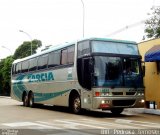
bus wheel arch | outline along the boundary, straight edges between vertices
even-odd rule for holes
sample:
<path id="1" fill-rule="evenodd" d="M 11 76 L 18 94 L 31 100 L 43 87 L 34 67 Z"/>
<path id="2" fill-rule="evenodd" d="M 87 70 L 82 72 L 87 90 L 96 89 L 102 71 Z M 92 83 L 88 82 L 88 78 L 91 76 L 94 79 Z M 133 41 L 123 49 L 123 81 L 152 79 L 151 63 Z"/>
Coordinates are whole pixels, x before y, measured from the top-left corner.
<path id="1" fill-rule="evenodd" d="M 23 106 L 27 107 L 28 105 L 28 95 L 26 91 L 24 91 L 22 95 L 22 98 Z"/>
<path id="2" fill-rule="evenodd" d="M 79 114 L 81 110 L 81 102 L 80 95 L 77 90 L 73 90 L 70 92 L 69 99 L 69 107 L 72 112 L 76 114 Z"/>

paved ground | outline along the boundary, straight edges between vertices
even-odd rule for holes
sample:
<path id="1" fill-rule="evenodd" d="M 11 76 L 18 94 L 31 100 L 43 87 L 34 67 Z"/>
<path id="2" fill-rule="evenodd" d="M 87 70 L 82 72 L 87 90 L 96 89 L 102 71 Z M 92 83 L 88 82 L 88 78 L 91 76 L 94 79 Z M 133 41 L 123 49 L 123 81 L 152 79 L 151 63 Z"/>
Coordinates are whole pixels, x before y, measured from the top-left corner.
<path id="1" fill-rule="evenodd" d="M 160 116 L 156 115 L 145 114 L 130 110 L 124 111 L 125 112 L 118 116 L 113 115 L 109 112 L 91 112 L 87 111 L 80 115 L 75 115 L 70 113 L 67 109 L 62 107 L 44 106 L 33 108 L 23 107 L 21 103 L 11 99 L 10 98 L 0 97 L 0 127 L 3 131 L 0 131 L 3 135 L 9 134 L 16 135 L 26 135 L 30 134 L 41 135 L 66 135 L 71 134 L 76 135 L 76 134 L 80 135 L 103 134 L 119 134 L 133 131 L 135 134 L 150 133 L 156 133 L 160 134 Z M 113 130 L 107 130 L 111 128 Z"/>

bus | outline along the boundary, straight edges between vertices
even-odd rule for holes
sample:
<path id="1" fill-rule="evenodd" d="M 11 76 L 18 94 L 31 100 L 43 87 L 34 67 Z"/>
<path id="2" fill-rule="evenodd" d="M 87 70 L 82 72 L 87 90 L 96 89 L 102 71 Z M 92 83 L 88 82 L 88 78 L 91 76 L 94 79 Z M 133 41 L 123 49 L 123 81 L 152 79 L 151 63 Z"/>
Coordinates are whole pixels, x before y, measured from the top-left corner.
<path id="1" fill-rule="evenodd" d="M 51 47 L 48 49 L 39 53 L 20 59 L 14 61 L 12 65 L 11 78 L 11 97 L 16 100 L 23 102 L 23 105 L 27 107 L 33 107 L 37 104 L 46 104 L 56 106 L 60 106 L 69 107 L 74 114 L 80 113 L 82 109 L 94 111 L 99 111 L 110 110 L 114 114 L 119 114 L 126 108 L 135 108 L 144 107 L 144 95 L 143 74 L 141 64 L 141 57 L 139 54 L 137 43 L 132 41 L 119 40 L 104 38 L 89 38 L 73 42 Z"/>

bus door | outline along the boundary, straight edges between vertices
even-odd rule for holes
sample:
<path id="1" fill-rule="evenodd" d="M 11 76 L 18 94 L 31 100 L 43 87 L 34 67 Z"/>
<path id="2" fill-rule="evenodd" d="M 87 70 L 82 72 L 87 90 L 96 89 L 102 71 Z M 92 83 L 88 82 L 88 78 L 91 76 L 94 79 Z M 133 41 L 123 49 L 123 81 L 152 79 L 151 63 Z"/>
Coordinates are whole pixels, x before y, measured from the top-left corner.
<path id="1" fill-rule="evenodd" d="M 92 63 L 92 59 L 90 58 L 82 58 L 82 68 L 81 66 L 82 70 L 82 83 L 84 88 L 83 93 L 83 104 L 84 106 L 82 107 L 89 109 L 92 107 L 92 93 L 91 89 L 92 75 L 92 67 L 93 67 L 91 63 Z"/>

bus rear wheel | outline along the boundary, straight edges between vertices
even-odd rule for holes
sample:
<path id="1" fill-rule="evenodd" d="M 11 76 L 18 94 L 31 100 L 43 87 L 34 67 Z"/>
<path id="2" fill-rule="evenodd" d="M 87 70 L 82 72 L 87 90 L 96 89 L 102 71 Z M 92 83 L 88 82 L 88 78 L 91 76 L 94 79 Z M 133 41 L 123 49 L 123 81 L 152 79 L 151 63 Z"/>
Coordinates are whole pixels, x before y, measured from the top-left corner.
<path id="1" fill-rule="evenodd" d="M 112 114 L 118 115 L 122 113 L 124 109 L 122 108 L 114 108 L 112 109 L 111 110 Z"/>
<path id="2" fill-rule="evenodd" d="M 28 105 L 28 97 L 26 93 L 23 98 L 23 106 L 27 107 Z"/>
<path id="3" fill-rule="evenodd" d="M 81 103 L 80 96 L 77 94 L 72 97 L 71 108 L 72 112 L 76 114 L 79 114 L 81 110 Z"/>
<path id="4" fill-rule="evenodd" d="M 32 92 L 29 94 L 28 101 L 28 106 L 30 107 L 34 107 L 34 96 Z"/>

